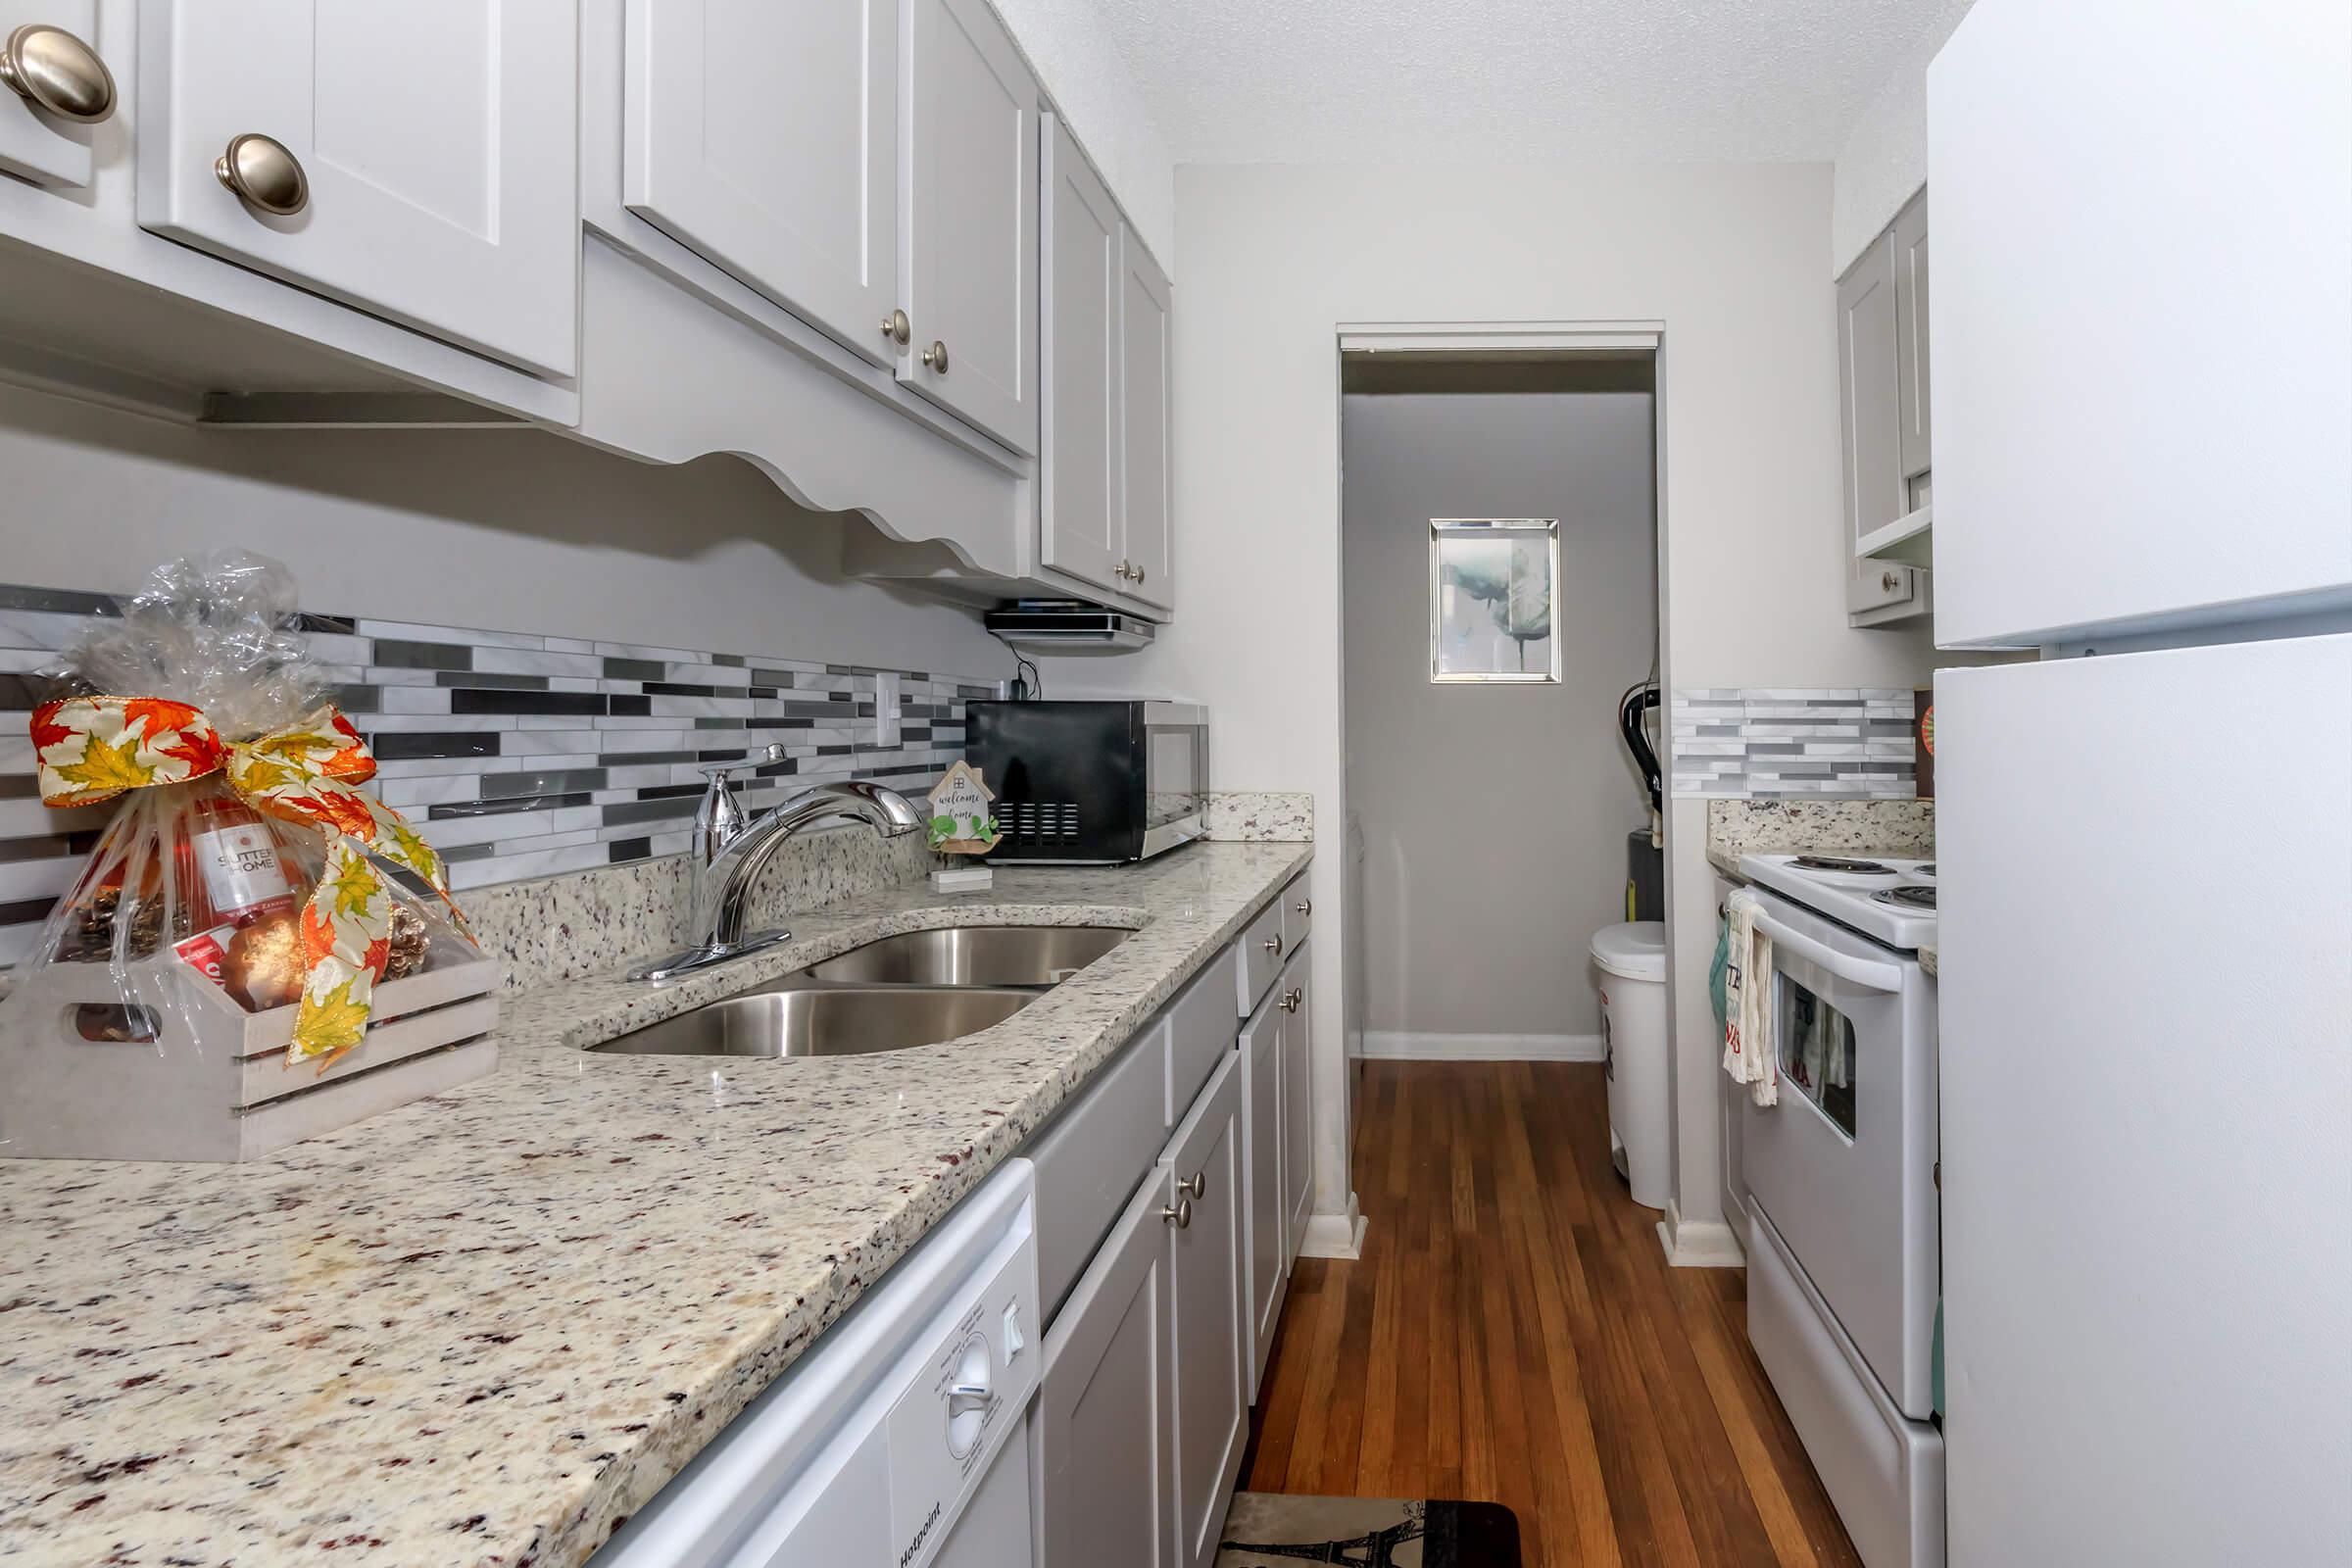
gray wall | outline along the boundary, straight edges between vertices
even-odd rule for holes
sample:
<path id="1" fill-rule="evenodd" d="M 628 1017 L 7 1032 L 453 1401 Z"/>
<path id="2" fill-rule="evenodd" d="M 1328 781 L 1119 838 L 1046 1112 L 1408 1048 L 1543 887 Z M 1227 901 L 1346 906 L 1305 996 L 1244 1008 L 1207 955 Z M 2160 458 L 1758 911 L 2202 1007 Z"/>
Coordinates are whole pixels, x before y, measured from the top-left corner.
<path id="1" fill-rule="evenodd" d="M 800 510 L 746 464 L 720 456 L 674 468 L 637 464 L 539 430 L 378 431 L 245 431 L 191 428 L 0 386 L 0 581 L 114 592 L 133 588 L 160 560 L 198 550 L 242 546 L 281 559 L 295 570 L 306 605 L 357 616 L 977 675 L 1010 674 L 1010 657 L 965 611 L 841 576 L 842 532 L 863 521 Z"/>
<path id="2" fill-rule="evenodd" d="M 1648 393 L 1350 395 L 1343 400 L 1344 669 L 1348 800 L 1365 837 L 1361 896 L 1367 1033 L 1582 1035 L 1597 1033 L 1597 1000 L 1586 956 L 1592 931 L 1623 918 L 1624 835 L 1648 823 L 1637 774 L 1615 732 L 1614 699 L 1650 670 L 1656 638 L 1652 412 Z M 1428 678 L 1428 521 L 1434 516 L 1558 516 L 1562 564 L 1554 620 L 1562 646 L 1560 685 L 1433 685 Z"/>

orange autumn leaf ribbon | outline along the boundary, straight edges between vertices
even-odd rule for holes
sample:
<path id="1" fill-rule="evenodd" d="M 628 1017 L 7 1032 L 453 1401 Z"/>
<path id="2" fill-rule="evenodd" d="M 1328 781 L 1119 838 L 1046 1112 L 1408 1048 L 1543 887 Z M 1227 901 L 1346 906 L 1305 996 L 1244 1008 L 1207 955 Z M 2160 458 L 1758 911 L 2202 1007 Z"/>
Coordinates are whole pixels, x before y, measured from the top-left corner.
<path id="1" fill-rule="evenodd" d="M 416 873 L 441 896 L 459 932 L 471 936 L 450 897 L 442 859 L 401 815 L 357 788 L 375 775 L 375 760 L 355 727 L 330 704 L 292 725 L 246 742 L 225 742 L 199 709 L 163 699 L 91 696 L 51 701 L 34 710 L 29 724 L 44 804 L 59 808 L 100 804 L 136 789 L 184 784 L 221 771 L 236 796 L 264 814 L 319 831 L 329 846 L 320 877 L 300 914 L 299 931 L 306 982 L 288 1052 L 289 1062 L 318 1058 L 321 1070 L 361 1043 L 371 1009 L 373 988 L 388 963 L 392 895 L 369 857 L 378 857 Z"/>

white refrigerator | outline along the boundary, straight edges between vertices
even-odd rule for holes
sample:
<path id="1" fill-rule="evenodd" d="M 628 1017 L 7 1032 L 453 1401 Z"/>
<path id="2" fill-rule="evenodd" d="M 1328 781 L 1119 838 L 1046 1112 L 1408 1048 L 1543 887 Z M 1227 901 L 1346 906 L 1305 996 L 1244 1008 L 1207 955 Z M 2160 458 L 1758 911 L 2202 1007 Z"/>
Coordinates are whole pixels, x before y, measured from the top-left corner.
<path id="1" fill-rule="evenodd" d="M 1938 639 L 2039 650 L 2037 662 L 1938 671 L 1936 703 L 1947 1544 L 1954 1567 L 2352 1563 L 2352 7 L 2339 0 L 2257 0 L 2238 6 L 2149 5 L 2143 0 L 1981 0 L 1930 71 L 1930 172 L 1937 270 L 1932 319 Z"/>

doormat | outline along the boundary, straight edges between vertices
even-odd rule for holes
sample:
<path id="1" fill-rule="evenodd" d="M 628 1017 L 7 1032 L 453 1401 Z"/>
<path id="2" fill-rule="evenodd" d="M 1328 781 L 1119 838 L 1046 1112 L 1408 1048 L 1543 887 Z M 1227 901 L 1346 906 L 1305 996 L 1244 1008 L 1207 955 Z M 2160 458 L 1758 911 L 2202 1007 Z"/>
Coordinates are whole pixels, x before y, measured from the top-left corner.
<path id="1" fill-rule="evenodd" d="M 1522 1568 L 1518 1527 L 1514 1513 L 1499 1504 L 1429 1499 L 1373 1499 L 1237 1493 L 1230 1507 L 1214 1568 L 1292 1568 L 1300 1563 L 1348 1564 L 1360 1568 Z"/>

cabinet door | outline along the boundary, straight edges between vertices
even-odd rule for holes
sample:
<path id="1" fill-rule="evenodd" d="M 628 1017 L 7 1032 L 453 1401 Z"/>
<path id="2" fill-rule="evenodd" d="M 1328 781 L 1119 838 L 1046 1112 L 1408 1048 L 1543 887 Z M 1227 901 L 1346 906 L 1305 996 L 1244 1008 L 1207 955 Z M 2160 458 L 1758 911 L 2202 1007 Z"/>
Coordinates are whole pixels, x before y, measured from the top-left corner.
<path id="1" fill-rule="evenodd" d="M 1239 1471 L 1248 1426 L 1247 1373 L 1250 1350 L 1245 1260 L 1242 1248 L 1244 1176 L 1238 1054 L 1228 1054 L 1161 1157 L 1189 1213 L 1168 1238 L 1174 1306 L 1172 1364 L 1176 1406 L 1175 1535 L 1173 1541 L 1176 1568 L 1204 1568 L 1215 1554 L 1227 1504 Z"/>
<path id="2" fill-rule="evenodd" d="M 1897 216 L 1891 230 L 1890 245 L 1897 321 L 1898 405 L 1900 466 L 1906 514 L 1925 504 L 1924 478 L 1931 470 L 1931 404 L 1930 377 L 1928 196 L 1923 191 Z"/>
<path id="3" fill-rule="evenodd" d="M 1162 608 L 1172 607 L 1171 537 L 1170 393 L 1172 296 L 1167 278 L 1134 233 L 1121 226 L 1120 301 L 1123 553 L 1130 566 L 1128 594 Z"/>
<path id="4" fill-rule="evenodd" d="M 96 126 L 60 118 L 37 106 L 31 98 L 10 91 L 0 91 L 0 171 L 44 186 L 80 188 L 90 184 L 93 165 L 91 142 Z M 0 40 L 28 25 L 46 25 L 68 32 L 96 58 L 95 0 L 0 0 Z"/>
<path id="5" fill-rule="evenodd" d="M 1044 305 L 1041 555 L 1042 563 L 1114 592 L 1122 591 L 1121 512 L 1123 505 L 1118 390 L 1121 220 L 1116 207 L 1059 120 L 1054 120 L 1044 144 L 1042 275 Z"/>
<path id="6" fill-rule="evenodd" d="M 898 364 L 902 381 L 1023 454 L 1036 453 L 1039 430 L 1037 288 L 1039 126 L 1038 88 L 985 0 L 912 0 L 902 116 L 906 176 L 901 185 L 903 295 L 911 319 L 912 348 Z"/>
<path id="7" fill-rule="evenodd" d="M 630 210 L 878 365 L 894 365 L 902 351 L 883 326 L 898 302 L 899 0 L 630 0 L 627 9 L 623 198 Z"/>
<path id="8" fill-rule="evenodd" d="M 1286 1257 L 1295 1258 L 1302 1242 L 1313 1200 L 1312 1022 L 1310 961 L 1303 949 L 1281 981 L 1285 995 L 1298 999 L 1284 1017 L 1282 1054 L 1283 1175 L 1286 1217 L 1285 1236 Z"/>
<path id="9" fill-rule="evenodd" d="M 1172 1177 L 1157 1166 L 1127 1206 L 1049 1331 L 1039 1406 L 1040 1438 L 1041 1562 L 1044 1568 L 1090 1568 L 1108 1563 L 1173 1568 L 1175 1422 L 1173 1397 L 1172 1253 L 1168 1237 Z"/>
<path id="10" fill-rule="evenodd" d="M 1281 1165 L 1284 1129 L 1282 1116 L 1283 1024 L 1287 1015 L 1271 999 L 1241 1034 L 1240 1058 L 1243 1075 L 1243 1137 L 1247 1152 L 1245 1193 L 1247 1274 L 1251 1343 L 1250 1393 L 1254 1404 L 1285 1294 L 1288 1260 L 1286 1189 Z"/>
<path id="11" fill-rule="evenodd" d="M 138 214 L 143 226 L 538 371 L 567 376 L 574 369 L 580 248 L 576 171 L 577 8 L 566 0 L 412 0 L 400 6 L 336 5 L 318 0 L 241 0 L 232 25 L 198 0 L 155 0 L 141 7 Z M 278 217 L 233 194 L 217 174 L 232 139 L 269 136 L 298 163 L 306 184 L 299 209 Z M 292 179 L 250 188 L 297 196 Z"/>
<path id="12" fill-rule="evenodd" d="M 1844 518 L 1842 548 L 1849 562 L 1859 538 L 1904 515 L 1898 402 L 1897 316 L 1890 240 L 1882 234 L 1838 283 L 1837 292 Z M 1848 610 L 1860 612 L 1899 603 L 1910 597 L 1910 568 L 1858 563 L 1848 568 Z"/>

